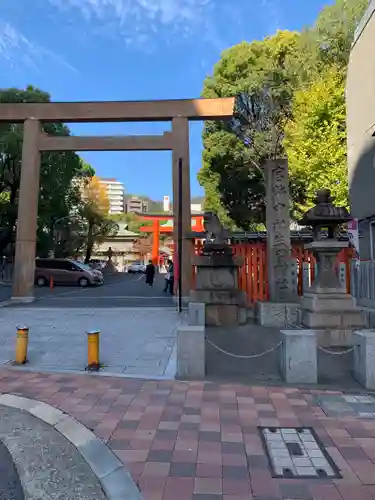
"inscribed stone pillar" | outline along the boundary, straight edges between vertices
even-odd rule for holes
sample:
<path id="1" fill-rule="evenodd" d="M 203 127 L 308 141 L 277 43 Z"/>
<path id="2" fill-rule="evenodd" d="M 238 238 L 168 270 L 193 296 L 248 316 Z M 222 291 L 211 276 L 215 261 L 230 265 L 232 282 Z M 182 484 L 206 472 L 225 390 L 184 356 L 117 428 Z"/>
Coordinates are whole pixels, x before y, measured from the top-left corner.
<path id="1" fill-rule="evenodd" d="M 182 297 L 188 297 L 190 292 L 192 275 L 191 252 L 191 240 L 187 237 L 191 230 L 191 205 L 190 182 L 189 134 L 189 123 L 187 118 L 181 117 L 177 117 L 172 120 L 173 145 L 172 160 L 173 164 L 172 168 L 173 182 L 173 200 L 174 230 L 173 234 L 175 258 L 176 260 L 178 253 L 178 218 L 179 196 L 178 182 L 179 172 L 179 159 L 182 158 L 182 269 L 178 271 L 180 273 L 182 286 Z"/>
<path id="2" fill-rule="evenodd" d="M 292 270 L 289 209 L 290 201 L 287 160 L 269 160 L 266 165 L 265 171 L 266 177 L 266 216 L 267 238 L 267 260 L 270 302 L 292 302 L 296 300 L 295 292 L 293 290 L 292 281 Z"/>
<path id="3" fill-rule="evenodd" d="M 22 162 L 19 195 L 17 229 L 13 285 L 12 298 L 16 300 L 33 300 L 36 247 L 37 217 L 38 213 L 39 184 L 40 170 L 40 154 L 39 147 L 40 121 L 34 118 L 25 119 L 24 127 L 22 153 Z"/>

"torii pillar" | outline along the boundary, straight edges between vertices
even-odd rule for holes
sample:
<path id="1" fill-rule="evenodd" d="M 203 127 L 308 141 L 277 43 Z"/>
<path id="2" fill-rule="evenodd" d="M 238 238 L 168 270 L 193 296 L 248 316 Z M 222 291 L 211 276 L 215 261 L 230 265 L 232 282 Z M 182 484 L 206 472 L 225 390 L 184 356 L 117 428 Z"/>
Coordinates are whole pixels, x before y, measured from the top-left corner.
<path id="1" fill-rule="evenodd" d="M 187 118 L 179 116 L 172 119 L 173 150 L 172 154 L 173 196 L 173 203 L 174 225 L 173 230 L 174 256 L 175 268 L 177 272 L 176 279 L 181 279 L 182 291 L 182 297 L 188 300 L 190 292 L 192 280 L 192 265 L 191 261 L 192 253 L 192 243 L 188 236 L 191 232 L 191 203 L 190 180 L 189 136 L 189 122 Z M 182 268 L 178 269 L 177 263 L 178 249 L 178 224 L 179 202 L 179 160 L 182 159 L 182 177 L 181 181 L 182 185 Z"/>
<path id="2" fill-rule="evenodd" d="M 153 222 L 153 234 L 152 255 L 152 262 L 154 266 L 159 266 L 159 258 L 160 236 L 160 222 L 158 219 L 154 219 Z"/>
<path id="3" fill-rule="evenodd" d="M 34 300 L 35 263 L 36 251 L 37 225 L 39 191 L 40 173 L 40 163 L 39 138 L 41 131 L 40 121 L 34 118 L 29 118 L 24 121 L 24 128 L 22 150 L 22 163 L 19 194 L 17 231 L 15 255 L 14 273 L 12 295 L 12 300 L 16 300 L 26 302 Z"/>

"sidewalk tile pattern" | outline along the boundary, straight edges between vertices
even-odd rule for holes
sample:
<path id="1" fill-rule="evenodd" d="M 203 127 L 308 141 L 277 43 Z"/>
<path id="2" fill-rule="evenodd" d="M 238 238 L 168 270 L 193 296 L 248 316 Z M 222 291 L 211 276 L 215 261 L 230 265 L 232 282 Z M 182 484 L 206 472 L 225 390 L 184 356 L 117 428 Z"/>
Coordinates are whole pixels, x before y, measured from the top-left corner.
<path id="1" fill-rule="evenodd" d="M 41 400 L 70 414 L 95 432 L 97 436 L 107 443 L 128 468 L 147 500 L 279 500 L 283 499 L 316 500 L 375 500 L 375 420 L 347 414 L 328 417 L 316 401 L 316 397 L 326 395 L 342 396 L 340 392 L 330 392 L 280 387 L 261 387 L 236 384 L 219 384 L 206 382 L 152 381 L 83 375 L 40 374 L 3 368 L 0 372 L 0 392 L 8 392 Z M 312 428 L 329 455 L 341 472 L 342 478 L 282 479 L 273 477 L 263 446 L 259 427 L 305 427 Z"/>
<path id="2" fill-rule="evenodd" d="M 365 418 L 375 418 L 375 398 L 365 395 L 355 395 L 351 394 L 345 395 L 335 395 L 327 394 L 325 395 L 321 395 L 316 398 L 316 403 L 321 406 L 325 413 L 329 416 L 345 415 L 350 416 L 357 416 Z"/>

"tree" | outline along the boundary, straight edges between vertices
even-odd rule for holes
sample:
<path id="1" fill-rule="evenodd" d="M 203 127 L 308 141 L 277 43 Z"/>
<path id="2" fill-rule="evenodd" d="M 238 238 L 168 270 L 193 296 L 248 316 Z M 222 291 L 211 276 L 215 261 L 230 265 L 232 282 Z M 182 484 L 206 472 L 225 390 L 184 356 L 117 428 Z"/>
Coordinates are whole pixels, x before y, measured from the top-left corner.
<path id="1" fill-rule="evenodd" d="M 125 223 L 128 230 L 137 233 L 140 231 L 140 227 L 144 226 L 151 225 L 151 222 L 149 221 L 142 220 L 142 218 L 133 213 L 129 212 L 129 213 L 114 214 L 109 217 L 112 221 L 118 222 Z"/>
<path id="2" fill-rule="evenodd" d="M 198 178 L 206 193 L 206 207 L 217 211 L 220 217 L 230 217 L 242 230 L 251 228 L 254 222 L 264 221 L 264 205 L 265 191 L 262 167 L 268 158 L 288 155 L 292 164 L 290 179 L 291 199 L 296 213 L 310 202 L 312 189 L 302 163 L 304 159 L 302 152 L 293 148 L 304 148 L 296 135 L 304 136 L 302 130 L 307 124 L 307 115 L 303 116 L 304 122 L 297 133 L 297 119 L 292 114 L 303 115 L 302 104 L 298 104 L 304 92 L 323 93 L 325 77 L 329 87 L 335 78 L 340 87 L 330 101 L 324 101 L 329 109 L 337 107 L 337 119 L 330 115 L 331 130 L 317 118 L 314 136 L 316 141 L 315 160 L 311 159 L 310 168 L 314 162 L 317 170 L 319 148 L 326 148 L 318 139 L 329 136 L 330 143 L 340 147 L 336 154 L 327 159 L 337 175 L 338 183 L 331 187 L 343 203 L 346 186 L 342 173 L 345 153 L 342 148 L 345 123 L 342 119 L 343 82 L 355 29 L 368 4 L 367 0 L 337 0 L 335 4 L 322 10 L 315 24 L 301 33 L 281 31 L 263 40 L 250 43 L 244 42 L 225 51 L 214 68 L 213 76 L 206 79 L 203 92 L 204 97 L 218 97 L 237 96 L 236 117 L 229 124 L 208 122 L 205 126 L 203 136 L 203 165 Z M 284 142 L 285 126 L 288 126 L 288 138 Z M 310 108 L 306 113 L 312 118 L 314 111 Z"/>
<path id="3" fill-rule="evenodd" d="M 73 187 L 71 182 L 74 177 L 81 174 L 83 169 L 82 163 L 78 155 L 72 152 L 58 153 L 45 152 L 41 157 L 41 166 L 38 221 L 38 251 L 41 255 L 46 254 L 53 245 L 51 226 L 54 217 L 60 218 L 69 214 L 77 200 L 77 194 Z M 11 124 L 5 123 L 0 125 L 0 253 L 4 253 L 5 249 L 14 242 L 17 218 L 22 151 L 23 126 L 18 124 Z M 12 88 L 0 90 L 0 103 L 45 102 L 50 102 L 49 94 L 29 85 L 25 90 Z M 69 129 L 61 123 L 55 124 L 43 124 L 44 132 L 53 135 L 66 136 L 70 134 Z"/>
<path id="4" fill-rule="evenodd" d="M 83 186 L 83 204 L 81 210 L 81 216 L 87 223 L 87 238 L 85 260 L 85 264 L 90 261 L 94 245 L 107 237 L 112 237 L 116 235 L 118 231 L 118 225 L 112 220 L 108 218 L 109 206 L 109 201 L 106 189 L 100 182 L 98 177 L 94 176 Z"/>
<path id="5" fill-rule="evenodd" d="M 300 56 L 308 59 L 309 74 L 300 79 L 300 88 L 295 91 L 292 106 L 292 117 L 286 124 L 284 145 L 288 155 L 290 174 L 294 184 L 298 184 L 303 196 L 295 204 L 295 213 L 296 217 L 312 205 L 316 190 L 323 187 L 329 187 L 339 204 L 348 207 L 347 157 L 346 132 L 345 83 L 348 60 L 355 30 L 368 5 L 368 0 L 337 0 L 335 4 L 323 9 L 313 27 L 302 34 Z"/>
<path id="6" fill-rule="evenodd" d="M 203 165 L 198 179 L 206 191 L 206 204 L 220 213 L 220 208 L 241 229 L 252 229 L 255 223 L 264 222 L 265 206 L 265 193 L 263 167 L 267 159 L 285 155 L 283 148 L 283 127 L 290 114 L 290 103 L 297 80 L 291 68 L 299 43 L 299 33 L 279 30 L 275 35 L 264 40 L 250 43 L 244 42 L 225 51 L 220 60 L 215 66 L 213 76 L 205 80 L 203 97 L 213 97 L 238 96 L 235 117 L 229 123 L 217 122 L 208 122 L 205 126 L 203 137 L 204 146 Z"/>
<path id="7" fill-rule="evenodd" d="M 369 3 L 369 0 L 337 0 L 333 5 L 325 7 L 321 12 L 311 30 L 310 35 L 313 39 L 317 47 L 317 58 L 324 67 L 335 65 L 346 70 L 347 65 L 355 31 Z"/>
<path id="8" fill-rule="evenodd" d="M 329 188 L 339 205 L 348 206 L 347 160 L 346 151 L 345 91 L 345 82 L 341 69 L 332 67 L 319 77 L 310 87 L 296 92 L 292 104 L 293 118 L 286 126 L 284 144 L 288 155 L 290 175 L 301 185 L 305 195 L 304 203 L 296 206 L 296 216 L 300 215 L 304 211 L 312 206 L 316 191 L 320 188 Z"/>
<path id="9" fill-rule="evenodd" d="M 153 236 L 151 235 L 145 235 L 144 237 L 140 237 L 139 239 L 135 241 L 134 246 L 134 250 L 139 253 L 140 256 L 144 258 L 145 257 L 152 252 Z"/>

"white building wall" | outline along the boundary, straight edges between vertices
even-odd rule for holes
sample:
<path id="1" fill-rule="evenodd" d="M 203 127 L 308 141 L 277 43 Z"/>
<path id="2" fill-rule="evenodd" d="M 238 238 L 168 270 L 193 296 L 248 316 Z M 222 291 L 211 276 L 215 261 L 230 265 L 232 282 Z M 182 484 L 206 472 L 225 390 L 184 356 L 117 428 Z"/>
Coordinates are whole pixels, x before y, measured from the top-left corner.
<path id="1" fill-rule="evenodd" d="M 124 195 L 125 191 L 124 186 L 121 182 L 117 181 L 104 179 L 100 179 L 102 185 L 106 187 L 110 206 L 109 211 L 110 214 L 124 213 Z"/>

